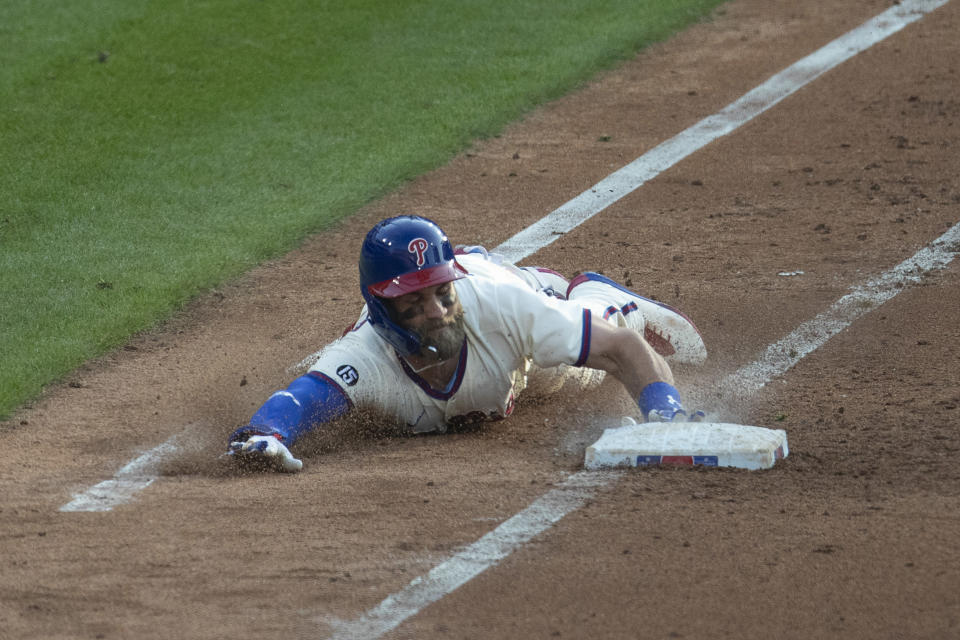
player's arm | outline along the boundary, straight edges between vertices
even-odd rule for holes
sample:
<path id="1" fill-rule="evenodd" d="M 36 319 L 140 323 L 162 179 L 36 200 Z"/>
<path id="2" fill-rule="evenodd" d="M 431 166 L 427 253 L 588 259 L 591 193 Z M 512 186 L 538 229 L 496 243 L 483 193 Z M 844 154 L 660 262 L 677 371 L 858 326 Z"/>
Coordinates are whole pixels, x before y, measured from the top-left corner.
<path id="1" fill-rule="evenodd" d="M 277 467 L 287 471 L 297 471 L 303 465 L 291 455 L 288 448 L 298 439 L 321 424 L 331 421 L 346 414 L 353 406 L 338 384 L 321 373 L 313 371 L 294 380 L 285 390 L 276 392 L 260 407 L 247 424 L 234 431 L 229 440 L 230 452 L 241 457 L 264 458 L 271 459 Z"/>
<path id="2" fill-rule="evenodd" d="M 635 330 L 617 326 L 591 315 L 589 335 L 589 351 L 584 366 L 603 370 L 617 378 L 637 402 L 645 419 L 673 419 L 675 415 L 685 415 L 670 367 L 662 357 Z"/>

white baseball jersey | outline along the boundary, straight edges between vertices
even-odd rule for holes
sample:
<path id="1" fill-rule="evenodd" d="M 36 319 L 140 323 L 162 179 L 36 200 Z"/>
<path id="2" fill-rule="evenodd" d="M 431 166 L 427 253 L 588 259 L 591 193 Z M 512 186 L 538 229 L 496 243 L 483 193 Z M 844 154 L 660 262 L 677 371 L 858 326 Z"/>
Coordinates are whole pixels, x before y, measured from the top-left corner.
<path id="1" fill-rule="evenodd" d="M 457 425 L 484 419 L 500 419 L 512 413 L 515 398 L 525 388 L 531 363 L 546 369 L 562 364 L 581 366 L 589 355 L 591 311 L 584 306 L 562 300 L 537 290 L 543 288 L 532 276 L 511 265 L 499 265 L 479 254 L 465 254 L 456 259 L 470 274 L 453 282 L 464 311 L 466 339 L 457 370 L 445 389 L 433 389 L 403 360 L 390 344 L 378 336 L 363 313 L 354 328 L 322 351 L 310 371 L 320 373 L 340 386 L 354 407 L 370 407 L 394 416 L 415 432 L 444 431 L 448 425 Z"/>

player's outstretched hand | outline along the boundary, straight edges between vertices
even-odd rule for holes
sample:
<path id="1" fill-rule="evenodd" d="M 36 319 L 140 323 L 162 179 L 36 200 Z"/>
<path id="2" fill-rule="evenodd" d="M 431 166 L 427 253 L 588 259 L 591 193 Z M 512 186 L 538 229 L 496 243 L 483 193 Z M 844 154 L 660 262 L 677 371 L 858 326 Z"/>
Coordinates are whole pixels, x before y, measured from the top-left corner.
<path id="1" fill-rule="evenodd" d="M 303 466 L 302 461 L 295 458 L 289 450 L 280 440 L 273 436 L 252 435 L 245 441 L 231 441 L 229 452 L 242 466 L 253 469 L 271 469 L 284 472 L 299 472 Z"/>

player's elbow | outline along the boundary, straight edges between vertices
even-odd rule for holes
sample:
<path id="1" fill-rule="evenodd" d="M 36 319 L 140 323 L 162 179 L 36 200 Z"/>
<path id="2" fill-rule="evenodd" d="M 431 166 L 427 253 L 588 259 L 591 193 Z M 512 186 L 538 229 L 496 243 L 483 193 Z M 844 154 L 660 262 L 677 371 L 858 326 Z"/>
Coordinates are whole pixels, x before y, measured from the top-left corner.
<path id="1" fill-rule="evenodd" d="M 619 379 L 630 369 L 631 355 L 636 352 L 637 346 L 633 341 L 640 336 L 631 330 L 611 325 L 605 322 L 595 323 L 592 333 L 593 337 L 590 352 L 585 364 L 589 367 L 603 370 Z"/>
<path id="2" fill-rule="evenodd" d="M 663 358 L 655 352 L 640 334 L 631 329 L 602 323 L 594 333 L 597 338 L 591 348 L 591 353 L 585 365 L 593 368 L 602 369 L 622 382 L 631 392 L 638 391 L 651 382 L 662 381 L 672 384 L 673 378 L 669 367 Z"/>

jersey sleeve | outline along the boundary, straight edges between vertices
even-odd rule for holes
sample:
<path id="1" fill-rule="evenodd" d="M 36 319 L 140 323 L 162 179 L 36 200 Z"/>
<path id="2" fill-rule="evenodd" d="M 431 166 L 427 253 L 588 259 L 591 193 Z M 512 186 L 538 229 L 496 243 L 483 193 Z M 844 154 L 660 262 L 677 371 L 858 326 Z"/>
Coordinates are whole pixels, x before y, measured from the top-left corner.
<path id="1" fill-rule="evenodd" d="M 311 373 L 322 375 L 339 386 L 352 405 L 360 407 L 369 406 L 389 406 L 386 396 L 395 392 L 398 385 L 395 360 L 390 347 L 375 334 L 367 321 L 362 321 L 340 338 L 323 349 L 310 369 Z"/>
<path id="2" fill-rule="evenodd" d="M 496 282 L 488 293 L 478 289 L 478 294 L 490 297 L 482 306 L 494 306 L 505 333 L 520 352 L 540 367 L 547 368 L 563 364 L 582 366 L 589 355 L 591 318 L 591 311 L 573 302 L 562 300 L 534 291 L 524 284 L 512 278 Z"/>
<path id="3" fill-rule="evenodd" d="M 534 363 L 544 368 L 564 364 L 582 367 L 589 355 L 591 335 L 591 310 L 572 303 L 559 300 L 538 293 L 534 296 L 543 302 L 543 308 L 531 319 L 530 344 L 530 353 Z"/>

